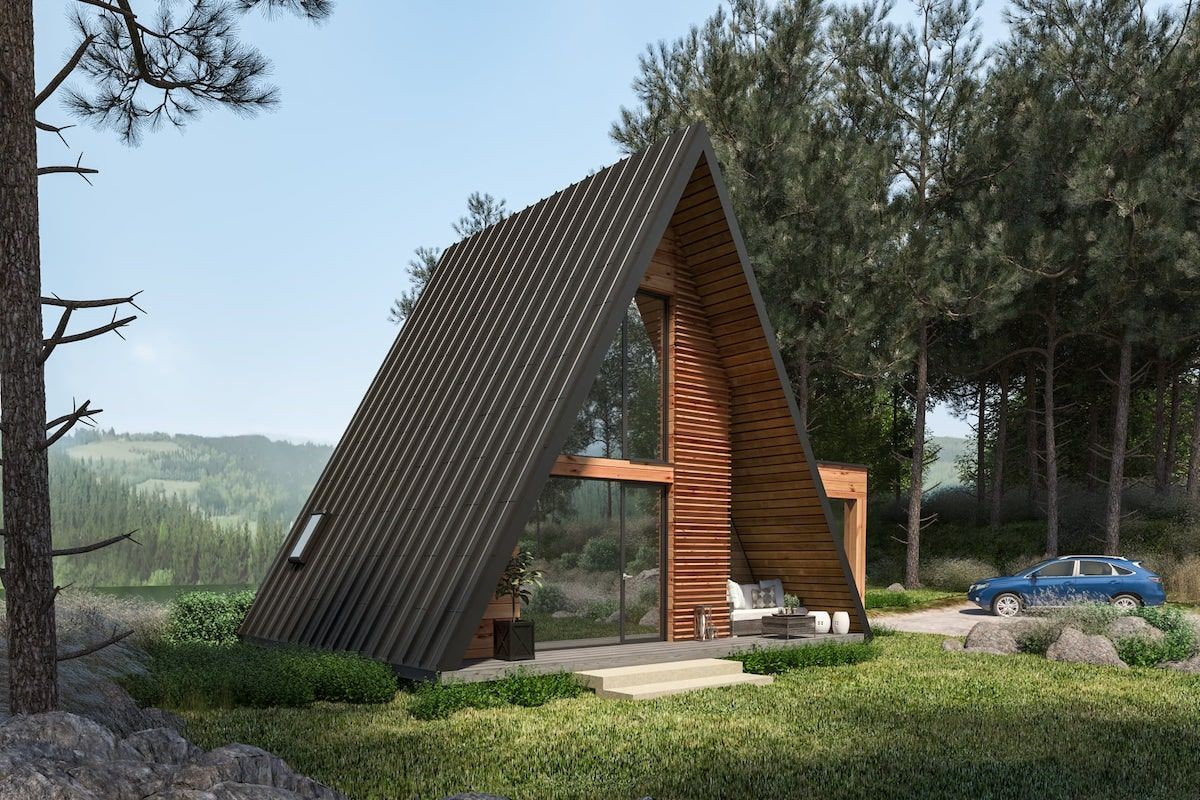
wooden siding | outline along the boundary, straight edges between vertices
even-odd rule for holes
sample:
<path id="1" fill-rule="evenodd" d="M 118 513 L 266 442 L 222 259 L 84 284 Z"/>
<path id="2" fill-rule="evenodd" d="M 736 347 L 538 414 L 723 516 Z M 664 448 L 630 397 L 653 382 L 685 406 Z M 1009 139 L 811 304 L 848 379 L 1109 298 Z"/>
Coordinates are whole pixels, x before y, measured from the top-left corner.
<path id="1" fill-rule="evenodd" d="M 820 493 L 759 316 L 738 249 L 734 241 L 707 161 L 700 159 L 670 223 L 699 302 L 693 310 L 706 321 L 716 345 L 731 394 L 732 518 L 750 569 L 758 579 L 780 577 L 787 592 L 799 595 L 810 608 L 849 611 L 854 631 L 864 629 L 854 591 L 848 583 L 839 541 L 835 540 L 820 500 Z"/>
<path id="2" fill-rule="evenodd" d="M 494 644 L 493 621 L 499 619 L 510 619 L 512 615 L 512 607 L 511 600 L 507 598 L 493 598 L 489 603 L 465 654 L 464 658 L 469 659 L 492 658 L 494 653 Z M 517 610 L 517 616 L 520 617 L 520 606 Z"/>
<path id="3" fill-rule="evenodd" d="M 693 609 L 699 605 L 712 605 L 719 636 L 730 635 L 725 583 L 730 571 L 730 508 L 731 474 L 729 382 L 691 270 L 680 249 L 676 233 L 669 228 L 651 261 L 643 287 L 670 293 L 668 413 L 668 453 L 674 467 L 674 482 L 668 494 L 667 571 L 667 638 L 673 640 L 694 638 Z"/>
<path id="4" fill-rule="evenodd" d="M 819 475 L 830 503 L 843 503 L 843 547 L 852 572 L 860 599 L 865 599 L 866 542 L 867 520 L 867 490 L 868 472 L 866 466 L 822 462 L 818 466 Z"/>

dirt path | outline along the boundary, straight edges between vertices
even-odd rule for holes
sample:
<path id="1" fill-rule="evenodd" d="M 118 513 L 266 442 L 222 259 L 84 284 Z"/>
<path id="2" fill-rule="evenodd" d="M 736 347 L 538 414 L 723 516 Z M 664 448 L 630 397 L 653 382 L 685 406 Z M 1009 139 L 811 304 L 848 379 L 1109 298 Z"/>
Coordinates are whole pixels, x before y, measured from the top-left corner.
<path id="1" fill-rule="evenodd" d="M 912 612 L 882 614 L 871 618 L 872 624 L 880 624 L 902 631 L 920 633 L 940 634 L 950 636 L 965 636 L 976 623 L 987 620 L 1004 622 L 1009 621 L 995 616 L 971 603 L 962 603 L 954 605 Z"/>

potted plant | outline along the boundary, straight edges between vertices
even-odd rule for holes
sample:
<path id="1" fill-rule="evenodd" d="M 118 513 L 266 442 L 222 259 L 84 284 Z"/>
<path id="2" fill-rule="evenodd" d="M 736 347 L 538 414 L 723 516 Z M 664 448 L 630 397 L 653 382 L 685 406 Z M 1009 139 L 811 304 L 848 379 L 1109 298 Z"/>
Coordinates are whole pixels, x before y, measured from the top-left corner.
<path id="1" fill-rule="evenodd" d="M 790 615 L 803 616 L 807 614 L 807 609 L 802 606 L 801 600 L 798 596 L 791 594 L 785 594 L 783 603 L 786 614 Z"/>
<path id="2" fill-rule="evenodd" d="M 533 621 L 518 619 L 518 602 L 528 603 L 532 597 L 532 590 L 542 585 L 543 572 L 533 568 L 533 554 L 522 548 L 509 561 L 496 587 L 495 596 L 499 598 L 510 597 L 512 605 L 511 619 L 493 621 L 494 657 L 505 660 L 529 660 L 535 657 Z"/>

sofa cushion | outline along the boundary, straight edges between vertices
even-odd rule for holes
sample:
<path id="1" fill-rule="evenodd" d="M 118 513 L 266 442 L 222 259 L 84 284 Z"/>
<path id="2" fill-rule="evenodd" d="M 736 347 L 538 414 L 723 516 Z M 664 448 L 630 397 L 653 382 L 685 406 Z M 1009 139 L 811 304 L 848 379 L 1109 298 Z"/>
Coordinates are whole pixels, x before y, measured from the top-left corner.
<path id="1" fill-rule="evenodd" d="M 753 609 L 753 592 L 760 587 L 757 583 L 748 583 L 740 585 L 744 603 L 742 608 L 747 609 Z"/>
<path id="2" fill-rule="evenodd" d="M 780 612 L 783 608 L 775 607 L 770 608 L 748 609 L 738 609 L 730 612 L 730 617 L 731 621 L 739 621 L 759 619 L 765 616 Z"/>
<path id="3" fill-rule="evenodd" d="M 747 608 L 748 603 L 740 585 L 731 580 L 727 580 L 727 600 L 735 610 Z"/>

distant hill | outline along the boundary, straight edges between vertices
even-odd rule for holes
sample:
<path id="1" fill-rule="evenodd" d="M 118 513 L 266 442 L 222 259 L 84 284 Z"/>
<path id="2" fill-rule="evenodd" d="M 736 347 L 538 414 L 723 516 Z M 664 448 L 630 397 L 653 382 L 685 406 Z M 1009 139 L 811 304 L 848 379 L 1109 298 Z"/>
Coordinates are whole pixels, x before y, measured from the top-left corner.
<path id="1" fill-rule="evenodd" d="M 245 524 L 253 528 L 261 518 L 288 524 L 298 512 L 332 452 L 332 446 L 275 441 L 259 435 L 209 437 L 181 434 L 130 434 L 84 430 L 63 439 L 54 450 L 84 465 L 100 477 L 115 478 L 144 495 L 160 495 L 180 499 L 221 526 L 233 527 Z"/>
<path id="2" fill-rule="evenodd" d="M 939 450 L 937 460 L 930 466 L 925 479 L 925 486 L 930 488 L 934 487 L 941 488 L 961 485 L 956 463 L 960 456 L 971 457 L 970 452 L 974 445 L 972 440 L 959 437 L 935 437 L 930 438 L 928 444 L 938 446 Z"/>

